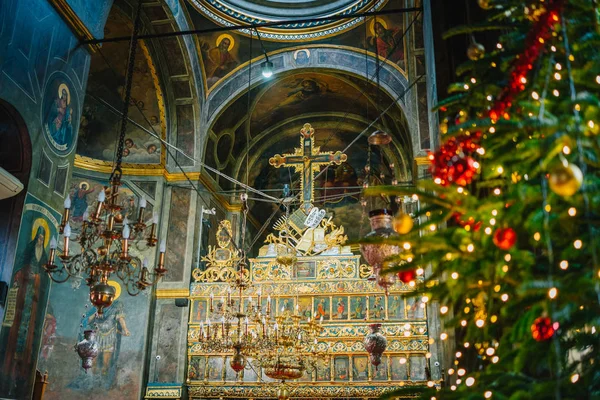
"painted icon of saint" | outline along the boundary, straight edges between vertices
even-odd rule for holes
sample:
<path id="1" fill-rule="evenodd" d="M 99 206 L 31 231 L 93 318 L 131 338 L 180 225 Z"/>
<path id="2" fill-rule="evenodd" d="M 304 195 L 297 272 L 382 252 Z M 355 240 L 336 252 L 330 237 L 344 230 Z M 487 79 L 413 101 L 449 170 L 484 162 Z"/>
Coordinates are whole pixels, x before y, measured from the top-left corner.
<path id="1" fill-rule="evenodd" d="M 70 105 L 71 100 L 68 86 L 64 83 L 59 86 L 57 96 L 46 110 L 45 125 L 46 132 L 50 138 L 52 138 L 54 145 L 61 150 L 65 150 L 72 141 L 73 137 L 72 128 L 72 109 Z"/>

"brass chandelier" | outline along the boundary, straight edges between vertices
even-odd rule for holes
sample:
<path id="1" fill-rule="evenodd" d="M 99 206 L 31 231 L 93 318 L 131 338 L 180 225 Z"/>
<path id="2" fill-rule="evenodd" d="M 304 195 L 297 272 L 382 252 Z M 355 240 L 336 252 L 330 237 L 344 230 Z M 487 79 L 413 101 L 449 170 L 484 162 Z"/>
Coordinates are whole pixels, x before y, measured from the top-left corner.
<path id="1" fill-rule="evenodd" d="M 114 274 L 122 281 L 129 294 L 134 296 L 158 282 L 160 278 L 166 274 L 165 261 L 165 241 L 160 244 L 160 252 L 156 266 L 151 272 L 146 260 L 141 261 L 130 256 L 129 248 L 132 243 L 138 244 L 144 242 L 149 247 L 155 247 L 158 241 L 157 232 L 158 216 L 154 214 L 151 224 L 147 225 L 145 221 L 147 203 L 144 197 L 140 199 L 138 217 L 136 221 L 129 221 L 122 215 L 119 197 L 119 189 L 121 185 L 122 161 L 130 101 L 134 64 L 140 20 L 140 13 L 138 8 L 130 47 L 122 117 L 114 166 L 109 181 L 111 186 L 100 190 L 94 212 L 85 212 L 80 233 L 75 240 L 80 248 L 74 255 L 70 250 L 70 245 L 72 230 L 69 222 L 71 203 L 69 196 L 65 201 L 62 219 L 59 231 L 63 238 L 63 249 L 58 253 L 58 245 L 56 237 L 52 239 L 48 261 L 44 267 L 51 279 L 59 284 L 71 278 L 80 279 L 85 278 L 86 283 L 90 288 L 90 301 L 96 307 L 98 314 L 102 314 L 104 309 L 111 305 L 115 296 L 115 289 L 107 283 Z M 60 265 L 55 264 L 57 253 L 60 260 Z"/>

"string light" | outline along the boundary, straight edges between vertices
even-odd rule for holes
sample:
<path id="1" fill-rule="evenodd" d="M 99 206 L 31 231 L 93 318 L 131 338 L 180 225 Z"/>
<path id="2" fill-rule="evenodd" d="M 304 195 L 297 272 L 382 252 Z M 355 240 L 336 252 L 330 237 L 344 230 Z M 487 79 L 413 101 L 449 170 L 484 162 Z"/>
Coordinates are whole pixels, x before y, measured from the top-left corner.
<path id="1" fill-rule="evenodd" d="M 466 370 L 463 368 L 462 368 L 457 371 L 457 375 L 462 377 L 463 376 L 466 374 Z"/>
<path id="2" fill-rule="evenodd" d="M 577 211 L 575 207 L 570 207 L 572 208 L 569 208 L 568 212 L 569 216 L 574 217 L 577 213 Z"/>
<path id="3" fill-rule="evenodd" d="M 492 393 L 491 391 L 487 391 L 484 393 L 484 397 L 487 399 L 491 398 L 492 397 Z"/>
<path id="4" fill-rule="evenodd" d="M 504 302 L 508 301 L 509 297 L 509 295 L 505 293 L 506 294 L 502 294 L 501 296 L 501 300 Z"/>
<path id="5" fill-rule="evenodd" d="M 573 244 L 576 249 L 581 249 L 583 244 L 581 240 L 577 239 L 578 240 L 575 240 Z"/>
<path id="6" fill-rule="evenodd" d="M 453 272 L 451 275 L 452 279 L 456 279 L 454 280 L 458 279 L 459 275 L 457 272 Z"/>
<path id="7" fill-rule="evenodd" d="M 565 145 L 562 150 L 565 155 L 569 155 L 571 152 L 571 150 L 569 146 Z"/>
<path id="8" fill-rule="evenodd" d="M 579 374 L 576 373 L 571 376 L 571 381 L 572 383 L 576 383 L 579 379 Z"/>
<path id="9" fill-rule="evenodd" d="M 560 268 L 564 270 L 568 269 L 569 265 L 569 264 L 567 260 L 562 260 L 559 264 Z"/>
<path id="10" fill-rule="evenodd" d="M 440 339 L 442 340 L 446 340 L 448 337 L 447 333 L 443 333 L 440 335 Z"/>
<path id="11" fill-rule="evenodd" d="M 499 361 L 499 357 L 498 356 L 494 356 L 491 361 L 495 364 L 496 363 Z"/>
<path id="12" fill-rule="evenodd" d="M 449 310 L 447 306 L 442 306 L 440 309 L 440 313 L 442 314 L 446 314 L 448 311 Z"/>
<path id="13" fill-rule="evenodd" d="M 495 349 L 492 347 L 490 347 L 486 349 L 486 354 L 489 356 L 493 356 L 495 352 Z"/>
<path id="14" fill-rule="evenodd" d="M 468 387 L 472 386 L 475 382 L 475 379 L 472 377 L 468 377 L 465 382 L 465 383 Z"/>
<path id="15" fill-rule="evenodd" d="M 473 244 L 469 244 L 467 247 L 467 251 L 469 252 L 473 252 L 475 248 Z"/>
<path id="16" fill-rule="evenodd" d="M 483 319 L 480 319 L 476 320 L 476 325 L 478 328 L 482 328 L 484 326 L 485 322 Z"/>
<path id="17" fill-rule="evenodd" d="M 555 299 L 557 296 L 558 292 L 557 288 L 554 287 L 549 290 L 548 295 L 550 299 Z"/>

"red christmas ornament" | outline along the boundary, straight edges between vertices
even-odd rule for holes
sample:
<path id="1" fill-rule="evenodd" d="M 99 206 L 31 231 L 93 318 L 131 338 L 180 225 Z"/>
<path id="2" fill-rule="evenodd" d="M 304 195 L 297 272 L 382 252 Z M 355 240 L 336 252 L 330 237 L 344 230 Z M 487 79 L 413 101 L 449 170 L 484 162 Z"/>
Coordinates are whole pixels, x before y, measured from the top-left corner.
<path id="1" fill-rule="evenodd" d="M 415 280 L 416 276 L 416 270 L 405 270 L 407 271 L 402 271 L 398 272 L 398 277 L 403 283 L 407 284 L 410 282 Z"/>
<path id="2" fill-rule="evenodd" d="M 508 250 L 512 248 L 515 244 L 517 240 L 517 235 L 513 228 L 499 228 L 494 232 L 493 239 L 494 244 L 499 248 L 503 250 Z"/>
<path id="3" fill-rule="evenodd" d="M 470 226 L 471 229 L 476 232 L 480 230 L 482 223 L 481 221 L 475 221 L 474 217 L 470 217 L 466 220 L 462 220 L 462 214 L 458 213 L 454 213 L 453 217 L 454 219 L 459 225 L 463 227 Z"/>
<path id="4" fill-rule="evenodd" d="M 547 317 L 538 317 L 531 326 L 532 336 L 535 340 L 541 342 L 550 339 L 558 328 L 558 323 L 554 323 Z"/>

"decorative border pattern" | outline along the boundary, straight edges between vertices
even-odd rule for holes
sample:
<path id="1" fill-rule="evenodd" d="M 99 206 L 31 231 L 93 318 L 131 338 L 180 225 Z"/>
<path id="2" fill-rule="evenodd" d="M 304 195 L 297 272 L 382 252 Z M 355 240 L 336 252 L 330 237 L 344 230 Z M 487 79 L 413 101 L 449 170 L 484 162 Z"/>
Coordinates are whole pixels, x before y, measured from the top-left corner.
<path id="1" fill-rule="evenodd" d="M 263 29 L 259 29 L 262 39 L 277 41 L 307 41 L 317 40 L 336 35 L 353 27 L 362 21 L 362 18 L 355 18 L 350 21 L 338 21 L 332 23 L 328 21 L 321 21 L 309 23 L 289 25 L 282 25 L 278 28 Z M 201 0 L 188 0 L 195 8 L 205 16 L 220 25 L 225 26 L 232 26 L 242 24 L 259 24 L 272 21 L 268 21 L 244 15 L 221 4 L 217 1 L 213 0 L 208 0 L 209 6 L 203 5 Z M 377 10 L 382 8 L 387 2 L 387 0 L 379 0 L 374 5 L 372 0 L 362 0 L 361 2 L 337 14 L 338 15 L 344 15 L 351 14 L 364 9 Z M 237 31 L 249 36 L 255 36 L 256 34 L 252 29 L 242 29 Z"/>

